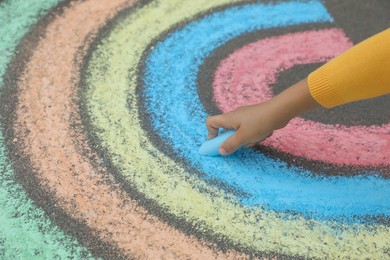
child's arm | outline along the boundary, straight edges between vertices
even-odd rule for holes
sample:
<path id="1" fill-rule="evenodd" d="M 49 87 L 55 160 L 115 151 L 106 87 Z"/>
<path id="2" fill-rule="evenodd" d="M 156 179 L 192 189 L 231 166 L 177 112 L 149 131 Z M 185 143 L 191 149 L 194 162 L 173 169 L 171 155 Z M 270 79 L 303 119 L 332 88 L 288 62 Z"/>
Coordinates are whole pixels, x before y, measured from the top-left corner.
<path id="1" fill-rule="evenodd" d="M 293 118 L 310 109 L 320 106 L 312 97 L 307 86 L 306 80 L 302 80 L 266 102 L 259 104 L 241 107 L 231 112 L 220 115 L 212 116 L 206 119 L 206 123 L 209 134 L 207 139 L 215 137 L 219 128 L 235 129 L 237 132 L 229 138 L 220 146 L 219 153 L 225 155 L 232 153 L 240 147 L 246 145 L 250 145 L 262 140 L 271 135 L 273 131 L 284 127 Z"/>
<path id="2" fill-rule="evenodd" d="M 390 28 L 354 46 L 339 56 L 330 61 L 309 75 L 308 79 L 308 83 L 312 96 L 323 106 L 328 108 L 351 102 L 375 97 L 390 93 Z"/>
<path id="3" fill-rule="evenodd" d="M 275 130 L 282 128 L 293 118 L 309 110 L 321 105 L 327 108 L 355 101 L 374 97 L 390 93 L 390 29 L 386 30 L 360 43 L 324 65 L 309 75 L 308 79 L 302 80 L 266 102 L 254 105 L 241 107 L 234 111 L 220 115 L 212 116 L 206 119 L 206 124 L 209 132 L 208 139 L 216 136 L 219 128 L 234 129 L 238 131 L 220 146 L 220 154 L 225 155 L 232 153 L 242 146 L 255 143 L 263 140 Z"/>

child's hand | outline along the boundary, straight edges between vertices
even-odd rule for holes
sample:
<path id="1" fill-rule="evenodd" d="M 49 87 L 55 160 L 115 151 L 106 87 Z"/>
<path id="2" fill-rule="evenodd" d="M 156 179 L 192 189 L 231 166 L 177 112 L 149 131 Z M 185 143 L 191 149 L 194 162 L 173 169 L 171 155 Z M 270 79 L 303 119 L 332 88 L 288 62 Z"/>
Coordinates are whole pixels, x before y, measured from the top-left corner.
<path id="1" fill-rule="evenodd" d="M 227 155 L 232 153 L 242 146 L 252 145 L 263 140 L 271 135 L 276 130 L 285 127 L 291 119 L 300 114 L 319 105 L 311 96 L 307 85 L 306 80 L 302 80 L 288 89 L 264 103 L 246 106 L 241 107 L 231 112 L 207 118 L 206 123 L 208 130 L 207 140 L 217 136 L 219 128 L 233 129 L 238 131 L 230 137 L 220 146 L 219 151 L 220 155 Z"/>
<path id="2" fill-rule="evenodd" d="M 262 141 L 273 133 L 274 130 L 282 128 L 287 124 L 289 120 L 280 118 L 275 114 L 270 101 L 260 104 L 241 107 L 231 112 L 207 118 L 206 123 L 209 134 L 206 139 L 210 139 L 216 136 L 218 132 L 218 128 L 234 129 L 238 131 L 229 138 L 220 146 L 219 151 L 220 155 L 227 155 L 232 153 L 242 146 L 250 146 L 258 142 Z"/>

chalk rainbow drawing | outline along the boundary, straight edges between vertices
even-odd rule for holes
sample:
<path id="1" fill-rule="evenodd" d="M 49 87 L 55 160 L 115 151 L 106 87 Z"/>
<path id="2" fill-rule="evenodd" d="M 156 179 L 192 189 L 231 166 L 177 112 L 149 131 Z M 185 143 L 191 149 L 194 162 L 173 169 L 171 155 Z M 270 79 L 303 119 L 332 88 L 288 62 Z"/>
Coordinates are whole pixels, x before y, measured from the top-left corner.
<path id="1" fill-rule="evenodd" d="M 353 44 L 323 1 L 238 1 L 234 0 L 196 1 L 162 0 L 158 1 L 100 0 L 70 1 L 15 0 L 0 2 L 0 27 L 1 147 L 1 203 L 0 254 L 2 258 L 161 258 L 176 259 L 249 258 L 265 256 L 280 258 L 388 258 L 390 253 L 389 225 L 390 203 L 387 197 L 389 193 L 390 125 L 354 126 L 331 125 L 299 118 L 264 143 L 271 150 L 331 167 L 332 175 L 289 163 L 256 150 L 246 150 L 226 158 L 209 158 L 200 156 L 197 151 L 206 133 L 204 121 L 208 114 L 208 106 L 216 106 L 221 113 L 246 104 L 263 101 L 273 96 L 272 87 L 277 81 L 277 75 L 298 65 L 324 62 L 346 50 Z M 255 40 L 243 43 L 227 52 L 228 44 L 257 35 Z M 205 93 L 199 83 L 205 76 L 212 78 Z M 351 176 L 340 170 L 346 165 L 358 168 Z M 212 71 L 205 65 L 209 60 L 217 62 Z M 226 54 L 218 60 L 212 56 L 219 51 Z M 319 146 L 317 138 L 329 141 Z"/>

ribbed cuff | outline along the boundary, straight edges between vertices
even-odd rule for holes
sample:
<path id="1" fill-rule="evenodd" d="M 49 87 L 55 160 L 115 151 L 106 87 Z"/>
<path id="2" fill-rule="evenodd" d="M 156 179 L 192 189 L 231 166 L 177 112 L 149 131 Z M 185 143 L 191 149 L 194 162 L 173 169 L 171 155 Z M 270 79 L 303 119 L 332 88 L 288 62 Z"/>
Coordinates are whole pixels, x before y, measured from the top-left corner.
<path id="1" fill-rule="evenodd" d="M 310 92 L 313 98 L 322 106 L 327 108 L 331 108 L 345 103 L 343 99 L 339 97 L 339 96 L 329 82 L 324 66 L 323 66 L 310 74 L 307 81 Z"/>

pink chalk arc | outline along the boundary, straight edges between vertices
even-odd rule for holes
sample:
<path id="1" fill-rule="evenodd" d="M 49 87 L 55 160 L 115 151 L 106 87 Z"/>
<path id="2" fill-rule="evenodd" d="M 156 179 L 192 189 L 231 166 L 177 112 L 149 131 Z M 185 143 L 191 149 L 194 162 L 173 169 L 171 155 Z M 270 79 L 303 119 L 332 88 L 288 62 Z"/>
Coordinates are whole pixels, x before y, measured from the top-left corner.
<path id="1" fill-rule="evenodd" d="M 273 96 L 270 85 L 274 84 L 278 73 L 291 68 L 296 65 L 324 62 L 350 48 L 352 44 L 340 29 L 332 28 L 333 29 L 314 30 L 287 34 L 280 36 L 263 39 L 239 48 L 222 61 L 216 70 L 213 83 L 214 98 L 221 112 L 228 112 L 240 106 L 264 102 Z M 303 158 L 339 165 L 352 165 L 361 167 L 372 166 L 386 166 L 390 160 L 390 123 L 379 126 L 356 126 L 330 125 L 311 121 L 300 118 L 295 118 L 285 128 L 275 132 L 272 137 L 266 140 L 263 144 L 279 151 Z"/>

